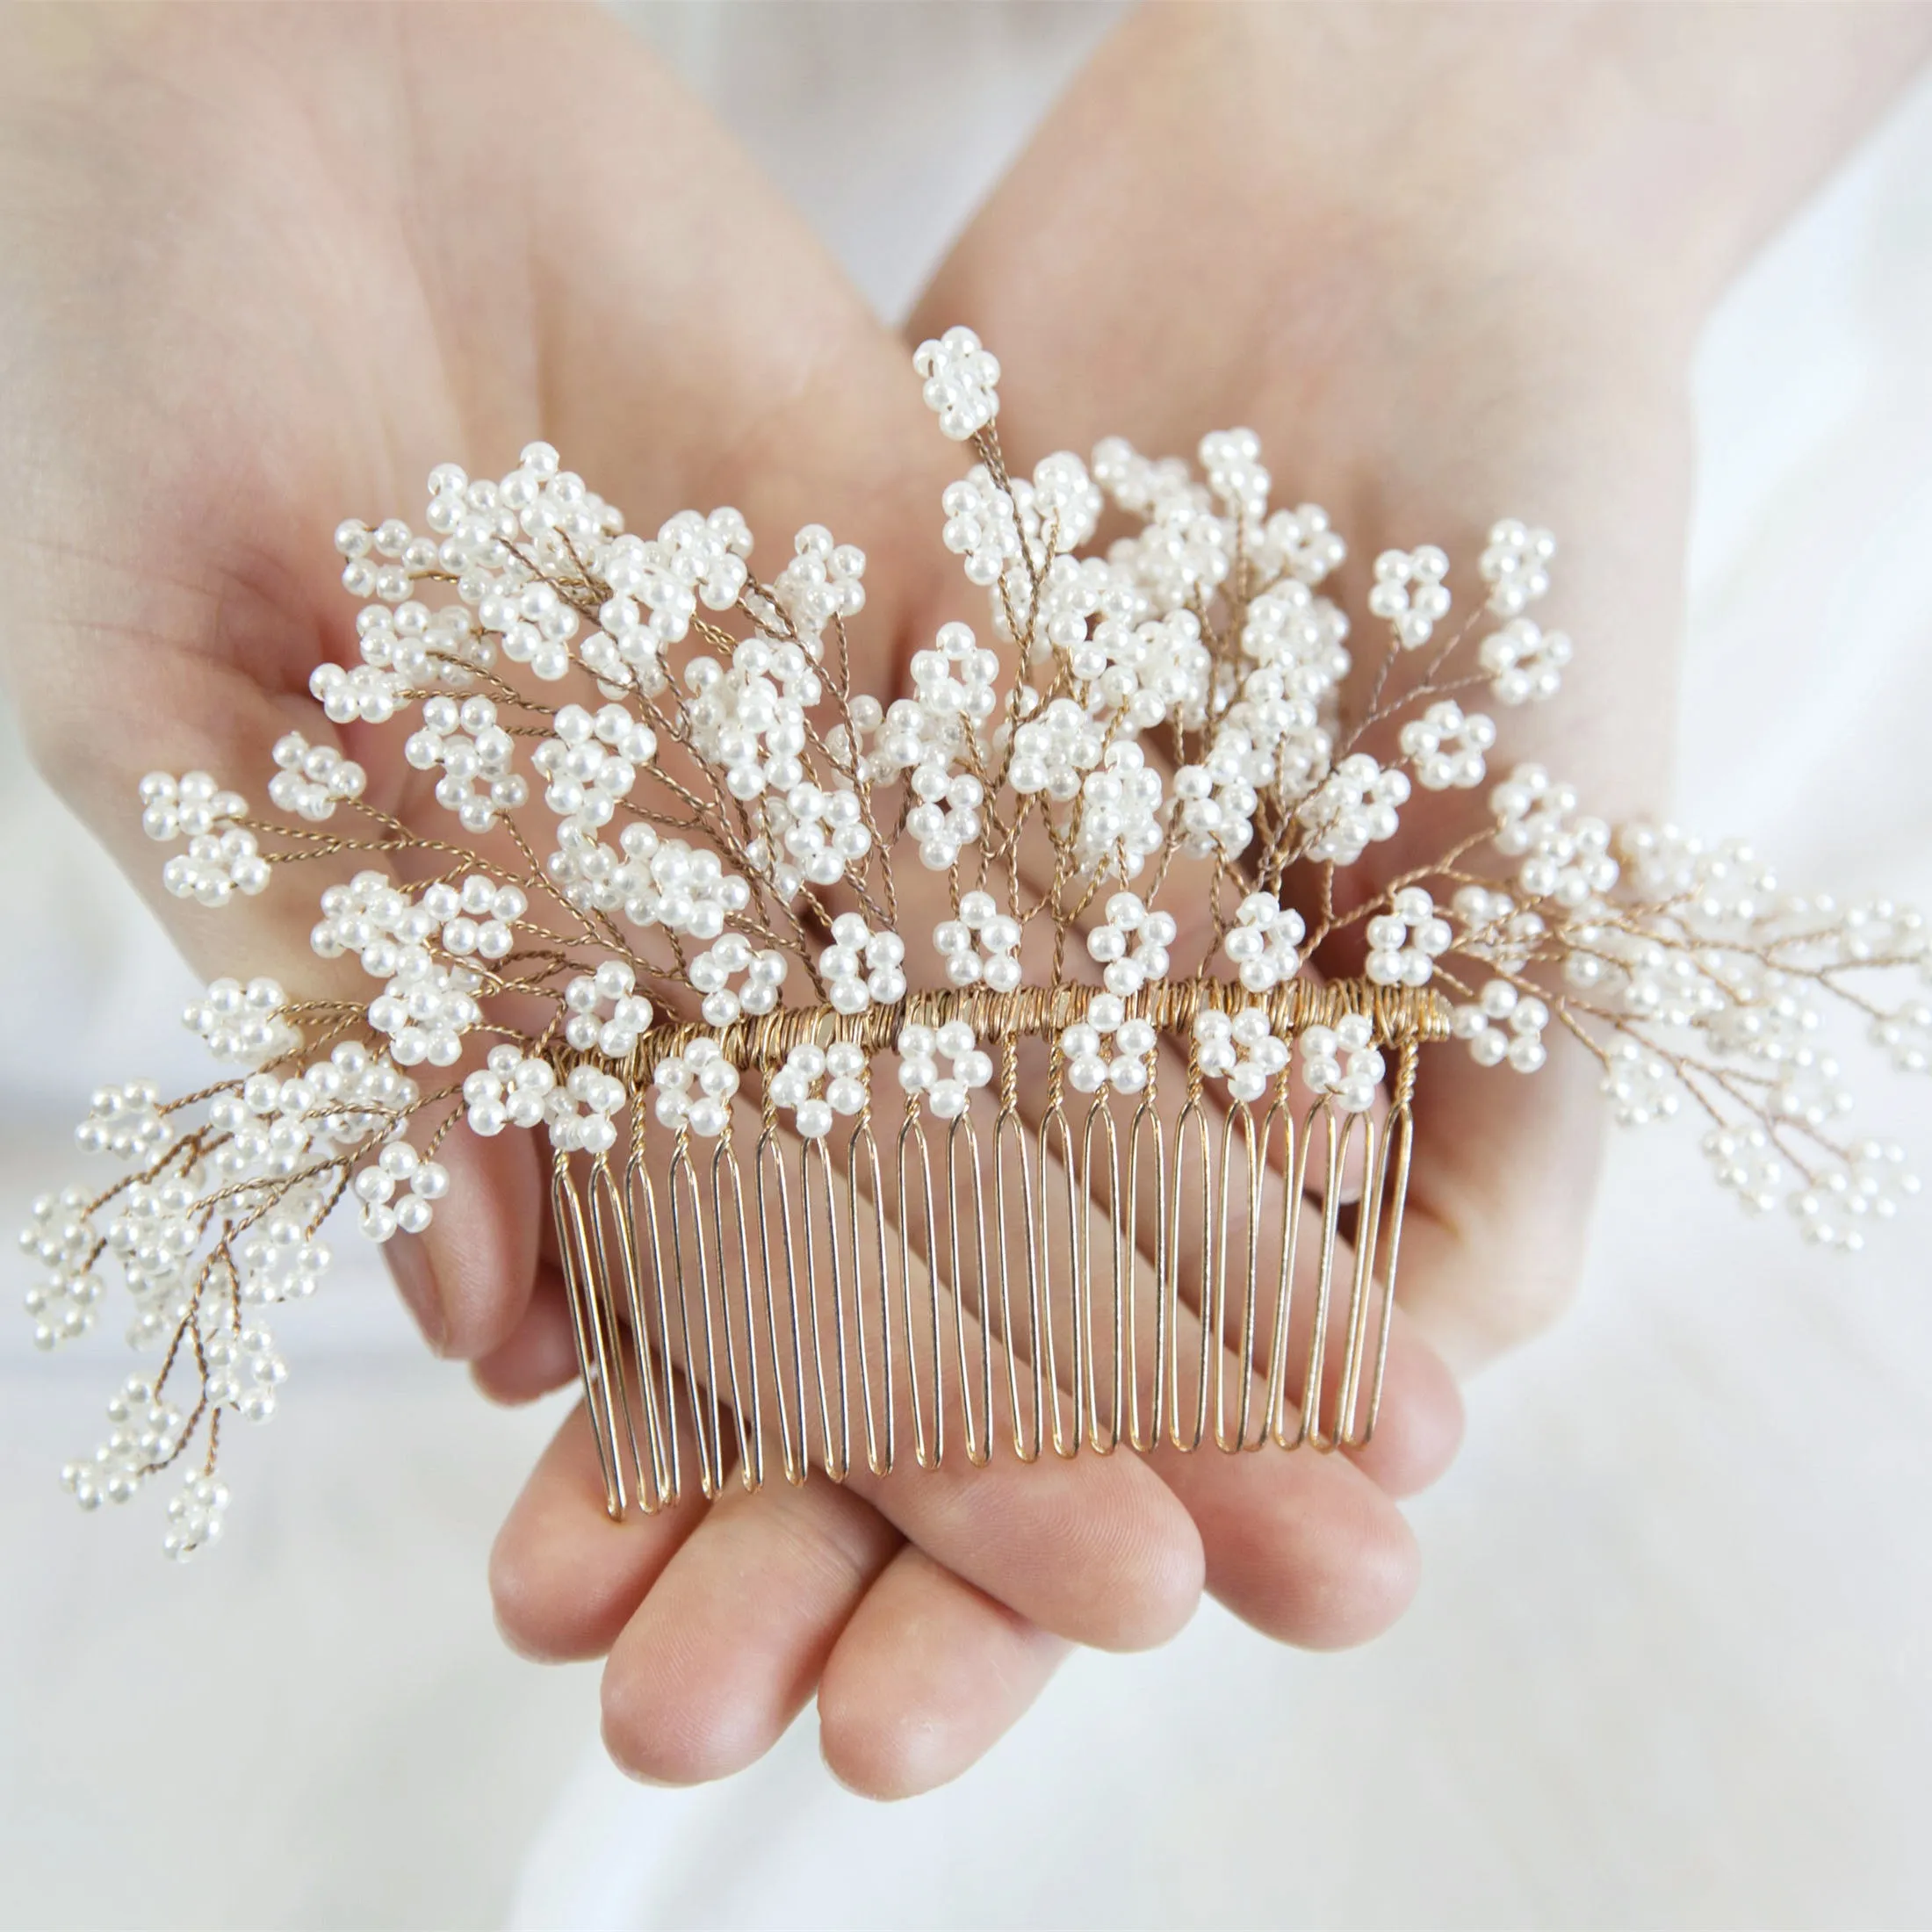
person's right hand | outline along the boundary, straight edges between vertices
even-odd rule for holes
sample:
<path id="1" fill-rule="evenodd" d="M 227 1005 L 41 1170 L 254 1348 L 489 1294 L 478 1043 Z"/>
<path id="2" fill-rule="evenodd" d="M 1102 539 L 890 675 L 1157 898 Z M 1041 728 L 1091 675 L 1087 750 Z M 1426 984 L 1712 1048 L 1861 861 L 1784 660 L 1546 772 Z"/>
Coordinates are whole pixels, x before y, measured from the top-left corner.
<path id="1" fill-rule="evenodd" d="M 159 893 L 160 853 L 139 834 L 135 786 L 145 770 L 205 768 L 259 801 L 274 740 L 292 726 L 329 742 L 307 675 L 320 658 L 353 662 L 352 609 L 328 537 L 343 515 L 412 515 L 430 465 L 451 458 L 486 473 L 537 436 L 645 528 L 682 507 L 736 503 L 771 557 L 805 521 L 822 521 L 870 555 L 860 687 L 892 696 L 905 654 L 943 616 L 983 622 L 936 540 L 939 491 L 961 464 L 934 431 L 903 352 L 735 148 L 616 25 L 588 11 L 173 8 L 139 12 L 19 8 L 0 18 L 0 425 L 7 488 L 4 669 L 38 761 L 152 899 L 197 965 L 320 991 L 327 969 L 307 951 L 314 887 L 299 872 L 239 907 L 210 914 Z M 1244 1581 L 1243 1610 L 1283 1637 L 1328 1644 L 1370 1634 L 1402 1607 L 1414 1582 L 1414 1544 L 1390 1498 L 1439 1469 L 1457 1433 L 1454 1390 L 1428 1352 L 1400 1343 L 1382 1432 L 1366 1458 L 1200 1456 L 1171 1484 L 1133 1456 L 761 1491 L 610 1525 L 580 1409 L 566 1423 L 505 1529 L 492 1575 L 501 1622 L 521 1648 L 552 1657 L 612 1654 L 604 1681 L 607 1741 L 628 1770 L 673 1781 L 723 1774 L 756 1757 L 816 1689 L 833 1768 L 867 1791 L 905 1792 L 954 1776 L 1014 1720 L 1071 1640 L 1120 1647 L 1161 1640 L 1192 1614 L 1205 1566 Z M 503 1396 L 534 1395 L 572 1376 L 567 1320 L 542 1246 L 544 1153 L 523 1135 L 447 1143 L 457 1189 L 419 1251 L 393 1243 L 404 1290 L 433 1342 Z M 445 823 L 400 760 L 400 724 L 333 735 L 369 769 L 372 797 L 425 827 Z"/>

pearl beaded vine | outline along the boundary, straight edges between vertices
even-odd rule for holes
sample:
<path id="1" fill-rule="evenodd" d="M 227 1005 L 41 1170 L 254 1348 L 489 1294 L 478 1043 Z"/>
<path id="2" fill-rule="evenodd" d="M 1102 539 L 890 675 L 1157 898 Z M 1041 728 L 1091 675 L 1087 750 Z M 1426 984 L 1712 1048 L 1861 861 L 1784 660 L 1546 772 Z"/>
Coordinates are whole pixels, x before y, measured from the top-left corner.
<path id="1" fill-rule="evenodd" d="M 270 817 L 205 772 L 150 773 L 139 788 L 169 893 L 213 908 L 255 898 L 281 866 L 325 860 L 312 951 L 377 983 L 358 995 L 296 998 L 271 978 L 217 978 L 188 1006 L 189 1024 L 227 1077 L 186 1102 L 127 1084 L 94 1095 L 78 1143 L 122 1165 L 109 1187 L 37 1200 L 22 1244 L 36 1266 L 29 1316 L 45 1349 L 97 1326 L 109 1272 L 126 1292 L 135 1346 L 200 1373 L 198 1401 L 129 1381 L 68 1487 L 84 1507 L 120 1500 L 182 1461 L 166 1548 L 184 1557 L 220 1536 L 228 1491 L 187 1455 L 200 1417 L 268 1418 L 286 1371 L 263 1311 L 308 1298 L 327 1276 L 323 1222 L 340 1201 L 374 1241 L 422 1234 L 450 1192 L 450 1132 L 539 1132 L 558 1160 L 609 1161 L 781 1129 L 820 1145 L 869 1128 L 872 1058 L 890 1042 L 908 1120 L 963 1121 L 1003 1057 L 1000 1107 L 1090 1095 L 1149 1106 L 1164 1027 L 1190 1066 L 1186 1092 L 1235 1109 L 1298 1103 L 1359 1116 L 1390 1099 L 1394 1015 L 1428 1011 L 1478 1065 L 1532 1075 L 1560 1038 L 1594 1056 L 1616 1117 L 1704 1116 L 1703 1149 L 1719 1186 L 1754 1210 L 1783 1206 L 1809 1242 L 1852 1248 L 1916 1190 L 1891 1143 L 1849 1134 L 1851 1097 L 1821 1034 L 1830 998 L 1853 998 L 1870 1042 L 1907 1072 L 1932 1072 L 1932 941 L 1916 912 L 1788 893 L 1748 847 L 1592 815 L 1575 789 L 1532 761 L 1494 777 L 1498 737 L 1473 690 L 1511 710 L 1559 696 L 1575 647 L 1526 614 L 1549 593 L 1556 544 L 1546 530 L 1505 517 L 1474 562 L 1474 613 L 1456 629 L 1449 552 L 1431 543 L 1375 556 L 1365 648 L 1328 588 L 1349 554 L 1318 505 L 1273 508 L 1259 438 L 1241 426 L 1202 436 L 1191 465 L 1116 438 L 1011 469 L 998 438 L 999 363 L 970 328 L 921 342 L 912 361 L 941 430 L 972 459 L 941 494 L 940 540 L 984 599 L 985 624 L 943 622 L 909 654 L 905 689 L 853 688 L 853 625 L 866 609 L 865 552 L 818 523 L 799 529 L 770 581 L 753 571 L 753 533 L 733 508 L 676 509 L 647 535 L 539 441 L 505 475 L 441 465 L 429 476 L 424 526 L 345 520 L 334 533 L 359 661 L 314 670 L 311 726 L 285 732 L 266 779 Z M 432 836 L 371 803 L 371 767 L 331 741 L 329 726 L 407 724 L 399 757 L 471 843 Z M 1360 959 L 1298 1032 L 1288 992 L 1314 960 Z M 1414 811 L 1467 793 L 1468 824 L 1418 863 Z M 1016 1034 L 1047 1043 L 1052 1077 L 1022 1099 Z M 1372 716 L 1348 703 L 1359 654 L 1381 652 Z"/>

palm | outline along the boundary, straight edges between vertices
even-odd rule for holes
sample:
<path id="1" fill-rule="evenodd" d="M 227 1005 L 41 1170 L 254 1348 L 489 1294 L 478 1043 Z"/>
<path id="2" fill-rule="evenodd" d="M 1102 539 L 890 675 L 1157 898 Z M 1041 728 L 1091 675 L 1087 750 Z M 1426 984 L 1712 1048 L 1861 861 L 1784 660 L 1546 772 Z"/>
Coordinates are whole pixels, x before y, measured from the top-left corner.
<path id="1" fill-rule="evenodd" d="M 896 347 L 703 118 L 596 16 L 328 14 L 227 15 L 218 42 L 187 14 L 107 28 L 96 44 L 8 60 L 4 328 L 11 363 L 32 373 L 13 399 L 14 471 L 35 479 L 7 535 L 12 581 L 28 589 L 10 669 L 40 758 L 144 886 L 156 872 L 127 804 L 149 766 L 255 774 L 284 730 L 320 728 L 306 677 L 317 659 L 354 651 L 327 532 L 346 508 L 379 514 L 413 503 L 430 464 L 458 454 L 481 466 L 543 434 L 610 498 L 641 510 L 733 501 L 768 536 L 815 517 L 909 567 L 869 574 L 875 688 L 942 594 L 931 515 L 947 471 Z M 1360 1633 L 1400 1606 L 1410 1568 L 1406 1533 L 1383 1493 L 1347 1464 L 1210 1460 L 1158 1476 L 1129 1459 L 854 1489 L 771 1491 L 610 1530 L 585 1431 L 573 1420 L 536 1475 L 499 1552 L 499 1604 L 512 1634 L 549 1654 L 616 1650 L 606 1686 L 614 1748 L 629 1762 L 676 1776 L 717 1772 L 756 1754 L 819 1679 L 828 1748 L 847 1773 L 879 1789 L 932 1781 L 968 1762 L 1025 1703 L 1065 1637 L 1117 1645 L 1157 1640 L 1188 1613 L 1202 1572 L 1267 1628 L 1321 1642 Z M 535 1149 L 514 1138 L 469 1148 L 465 1213 L 440 1224 L 432 1261 L 442 1341 L 503 1393 L 534 1393 L 567 1367 L 555 1288 L 537 1254 L 541 1194 Z M 191 956 L 313 984 L 306 892 L 284 891 L 221 919 L 162 904 Z M 1369 1463 L 1393 1487 L 1433 1473 L 1453 1432 L 1453 1398 L 1413 1350 L 1396 1366 L 1417 1394 Z M 376 799 L 413 823 L 418 799 L 393 731 L 357 739 Z M 1082 402 L 1035 418 L 1057 443 L 1089 428 Z M 1014 334 L 1038 368 L 1056 363 L 1049 333 Z"/>

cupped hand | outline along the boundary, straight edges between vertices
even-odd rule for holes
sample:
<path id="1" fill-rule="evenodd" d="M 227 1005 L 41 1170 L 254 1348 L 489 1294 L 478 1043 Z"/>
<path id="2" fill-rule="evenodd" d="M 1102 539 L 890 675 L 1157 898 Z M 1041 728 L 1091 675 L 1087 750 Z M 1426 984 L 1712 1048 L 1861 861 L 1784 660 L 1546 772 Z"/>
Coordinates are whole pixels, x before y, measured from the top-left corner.
<path id="1" fill-rule="evenodd" d="M 353 611 L 327 537 L 342 515 L 407 512 L 436 461 L 501 467 L 538 435 L 641 523 L 688 504 L 736 503 L 767 542 L 817 520 L 868 549 L 869 686 L 890 688 L 905 650 L 962 600 L 933 531 L 951 455 L 934 436 L 903 355 L 749 166 L 642 52 L 596 13 L 554 11 L 181 9 L 131 14 L 18 10 L 0 25 L 0 353 L 8 370 L 5 672 L 38 760 L 155 903 L 197 964 L 321 991 L 327 970 L 305 943 L 314 898 L 299 875 L 238 908 L 209 913 L 164 896 L 133 803 L 141 773 L 201 768 L 257 794 L 283 732 L 332 740 L 307 679 L 319 659 L 354 661 Z M 1255 1622 L 1298 1641 L 1346 1642 L 1386 1623 L 1413 1585 L 1413 1545 L 1390 1499 L 1431 1477 L 1454 1445 L 1455 1395 L 1426 1349 L 1397 1338 L 1384 1431 L 1362 1458 L 1115 1459 L 761 1491 L 611 1525 L 580 1414 L 567 1421 L 504 1530 L 492 1579 L 511 1640 L 545 1656 L 605 1653 L 606 1734 L 619 1761 L 641 1774 L 681 1780 L 732 1770 L 764 1749 L 816 1689 L 832 1765 L 863 1790 L 905 1792 L 955 1775 L 1020 1714 L 1067 1643 L 1149 1644 L 1186 1620 L 1206 1574 Z M 431 1339 L 504 1396 L 532 1395 L 573 1373 L 561 1301 L 543 1251 L 540 1155 L 525 1139 L 450 1143 L 458 1199 L 397 1272 Z M 366 766 L 372 798 L 413 825 L 427 803 L 400 755 L 402 732 L 357 730 L 335 739 Z M 1043 440 L 1085 434 L 1083 408 L 1037 415 Z M 1024 330 L 1014 363 L 1056 353 L 1050 333 Z"/>
<path id="2" fill-rule="evenodd" d="M 1362 611 L 1370 560 L 1385 549 L 1438 544 L 1454 561 L 1445 637 L 1478 613 L 1460 669 L 1487 631 L 1475 564 L 1493 521 L 1515 515 L 1560 534 L 1554 595 L 1533 615 L 1575 637 L 1577 657 L 1555 702 L 1512 714 L 1466 692 L 1503 724 L 1491 770 L 1532 760 L 1579 787 L 1589 810 L 1612 819 L 1661 811 L 1668 796 L 1690 475 L 1688 364 L 1698 322 L 1739 257 L 1866 120 L 1928 40 L 1927 25 L 1877 8 L 1843 16 L 1646 16 L 1641 10 L 1397 10 L 1341 7 L 1146 9 L 1106 44 L 958 244 L 922 302 L 911 334 L 966 321 L 1006 357 L 1002 430 L 1083 447 L 1114 432 L 1151 456 L 1191 453 L 1203 431 L 1241 424 L 1258 431 L 1279 503 L 1320 502 L 1352 548 L 1340 598 L 1357 616 L 1352 714 L 1360 717 L 1385 647 Z M 1568 1301 L 1579 1267 L 1605 1115 L 1597 1062 L 1567 1039 L 1532 1078 L 1474 1065 L 1455 1048 L 1425 1056 L 1400 1294 L 1419 1330 L 1464 1372 L 1544 1327 Z M 1360 899 L 1433 859 L 1483 820 L 1481 794 L 1416 792 L 1398 832 L 1337 884 Z M 1321 963 L 1359 971 L 1359 945 Z"/>

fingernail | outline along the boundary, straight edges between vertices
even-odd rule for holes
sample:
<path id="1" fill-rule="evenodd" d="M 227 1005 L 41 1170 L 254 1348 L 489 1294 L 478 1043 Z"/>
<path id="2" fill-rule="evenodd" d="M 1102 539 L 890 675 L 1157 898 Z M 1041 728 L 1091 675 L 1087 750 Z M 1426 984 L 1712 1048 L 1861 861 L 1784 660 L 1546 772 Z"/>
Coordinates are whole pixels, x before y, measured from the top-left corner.
<path id="1" fill-rule="evenodd" d="M 398 1233 L 386 1244 L 387 1259 L 400 1294 L 411 1311 L 432 1352 L 443 1354 L 447 1338 L 447 1324 L 430 1262 L 419 1236 Z"/>

